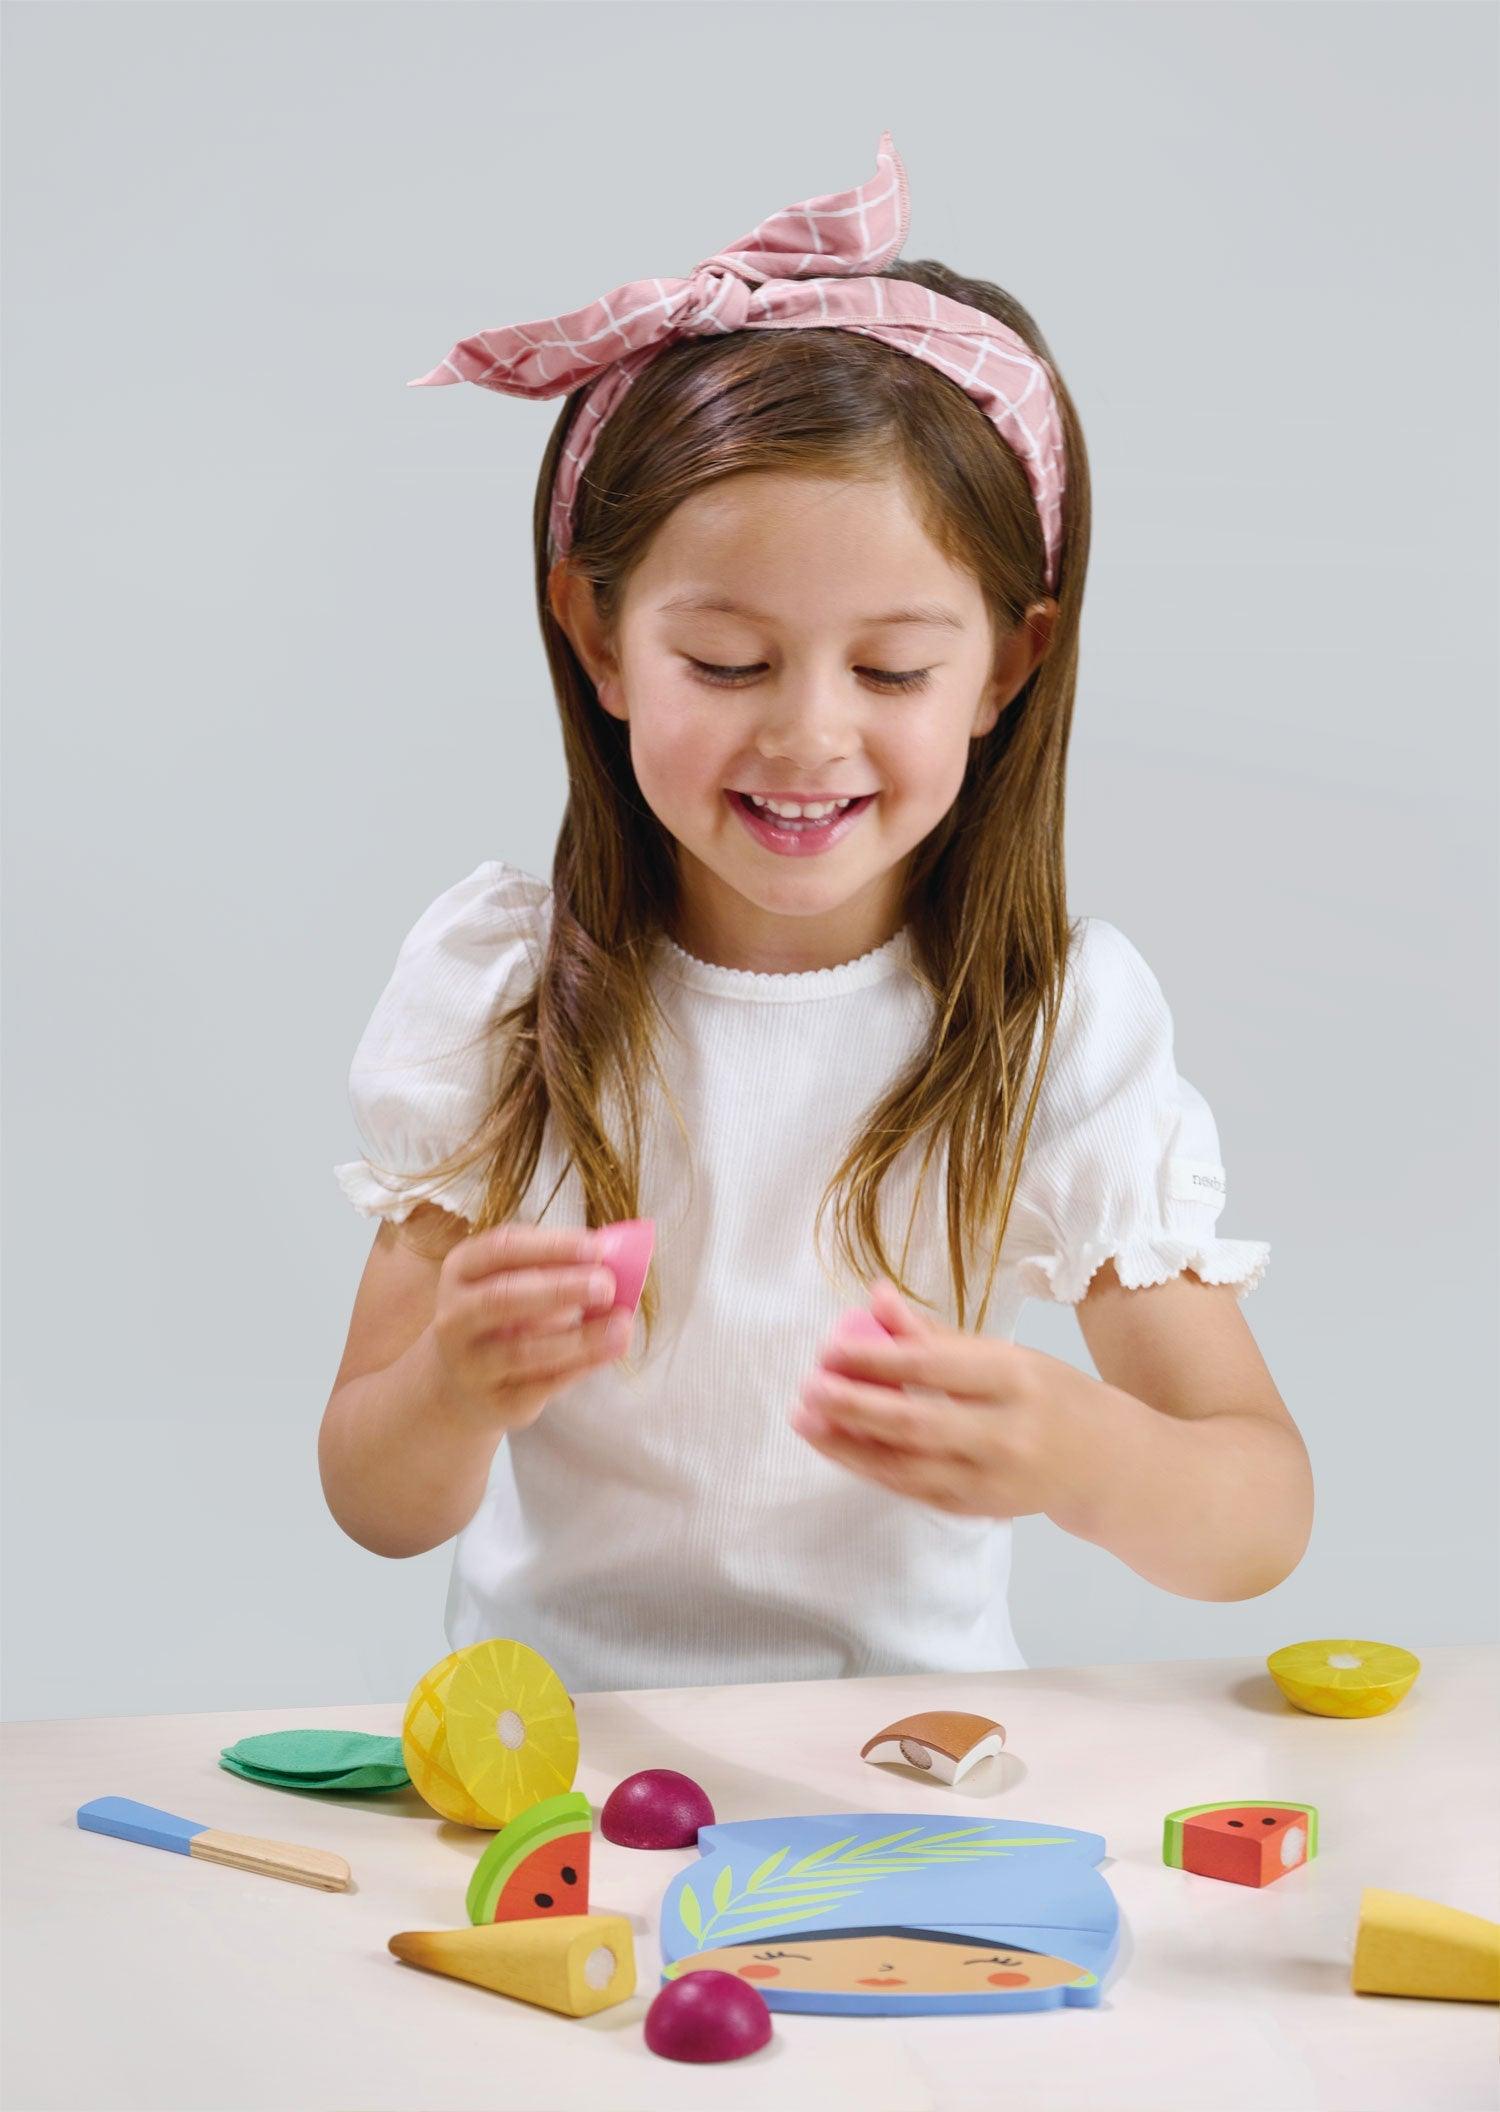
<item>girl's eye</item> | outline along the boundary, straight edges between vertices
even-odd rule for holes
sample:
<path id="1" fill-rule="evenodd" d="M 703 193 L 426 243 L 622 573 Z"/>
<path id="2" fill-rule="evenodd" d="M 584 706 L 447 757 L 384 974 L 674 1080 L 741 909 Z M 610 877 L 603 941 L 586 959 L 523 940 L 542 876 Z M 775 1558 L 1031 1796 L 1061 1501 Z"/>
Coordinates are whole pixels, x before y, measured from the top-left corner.
<path id="1" fill-rule="evenodd" d="M 689 665 L 701 679 L 713 686 L 742 686 L 744 681 L 758 671 L 756 667 L 722 668 L 689 658 Z M 887 688 L 912 690 L 924 688 L 930 679 L 931 669 L 925 669 L 898 673 L 867 669 L 858 671 L 868 675 L 871 680 Z"/>

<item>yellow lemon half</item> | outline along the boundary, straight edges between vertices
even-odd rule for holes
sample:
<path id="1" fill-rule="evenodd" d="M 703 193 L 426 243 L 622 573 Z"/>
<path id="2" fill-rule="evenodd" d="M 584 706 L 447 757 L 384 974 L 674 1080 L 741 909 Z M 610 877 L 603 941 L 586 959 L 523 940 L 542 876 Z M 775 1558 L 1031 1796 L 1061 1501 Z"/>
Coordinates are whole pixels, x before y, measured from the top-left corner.
<path id="1" fill-rule="evenodd" d="M 1399 1647 L 1368 1640 L 1327 1639 L 1284 1646 L 1265 1660 L 1270 1674 L 1286 1698 L 1303 1711 L 1342 1718 L 1377 1716 L 1395 1707 L 1410 1689 L 1420 1670 L 1420 1660 L 1412 1653 Z"/>

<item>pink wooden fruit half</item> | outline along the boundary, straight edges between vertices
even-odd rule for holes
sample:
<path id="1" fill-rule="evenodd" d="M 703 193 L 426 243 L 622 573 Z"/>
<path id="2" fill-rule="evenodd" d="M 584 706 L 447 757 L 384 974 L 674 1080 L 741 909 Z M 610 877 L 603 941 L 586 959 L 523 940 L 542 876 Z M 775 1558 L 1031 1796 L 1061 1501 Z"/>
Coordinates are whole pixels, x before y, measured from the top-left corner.
<path id="1" fill-rule="evenodd" d="M 893 1339 L 891 1332 L 866 1308 L 848 1308 L 841 1314 L 832 1331 L 834 1336 L 855 1339 L 862 1337 L 884 1341 Z"/>
<path id="2" fill-rule="evenodd" d="M 876 1340 L 883 1342 L 895 1339 L 891 1332 L 867 1308 L 850 1308 L 841 1314 L 825 1343 L 819 1357 L 820 1364 L 828 1365 L 828 1349 L 836 1348 L 842 1343 L 855 1343 L 863 1339 Z M 865 1383 L 889 1383 L 866 1378 Z"/>
<path id="3" fill-rule="evenodd" d="M 648 1218 L 617 1221 L 599 1229 L 596 1235 L 599 1249 L 597 1258 L 613 1271 L 617 1283 L 611 1309 L 622 1309 L 634 1313 L 639 1304 L 654 1245 L 654 1220 Z"/>

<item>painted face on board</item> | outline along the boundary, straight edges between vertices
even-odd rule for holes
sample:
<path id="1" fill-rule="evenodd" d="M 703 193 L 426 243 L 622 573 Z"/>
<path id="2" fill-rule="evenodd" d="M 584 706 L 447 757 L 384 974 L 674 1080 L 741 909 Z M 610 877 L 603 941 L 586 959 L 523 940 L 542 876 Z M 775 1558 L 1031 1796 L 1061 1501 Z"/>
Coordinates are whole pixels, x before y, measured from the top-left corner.
<path id="1" fill-rule="evenodd" d="M 707 1968 L 731 1972 L 753 1985 L 825 1992 L 941 1994 L 1060 1986 L 1083 1979 L 1087 1968 L 1050 1954 L 1005 1945 L 991 1946 L 938 1932 L 895 1928 L 794 1935 L 782 1942 L 732 1944 L 705 1950 L 680 1960 L 672 1975 Z"/>

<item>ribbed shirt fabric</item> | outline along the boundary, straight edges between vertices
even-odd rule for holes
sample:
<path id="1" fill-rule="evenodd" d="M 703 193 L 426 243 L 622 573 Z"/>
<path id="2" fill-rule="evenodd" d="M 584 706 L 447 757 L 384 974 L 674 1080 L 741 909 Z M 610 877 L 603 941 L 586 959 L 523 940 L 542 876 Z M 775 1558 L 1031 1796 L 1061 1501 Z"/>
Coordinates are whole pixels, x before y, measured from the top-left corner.
<path id="1" fill-rule="evenodd" d="M 867 1108 L 922 1045 L 931 1002 L 912 976 L 906 931 L 834 969 L 765 974 L 701 962 L 662 935 L 651 968 L 671 1028 L 659 1051 L 689 1135 L 649 1088 L 639 1213 L 657 1221 L 652 1269 L 662 1305 L 649 1358 L 639 1321 L 629 1357 L 564 1386 L 532 1424 L 500 1442 L 480 1507 L 457 1538 L 445 1617 L 450 1649 L 499 1635 L 523 1640 L 550 1661 L 570 1692 L 1025 1666 L 1008 1618 L 1011 1521 L 955 1516 L 886 1490 L 824 1459 L 786 1418 L 832 1324 L 865 1290 L 833 1255 L 832 1208 L 824 1216 L 825 1272 L 812 1243 L 816 1204 Z M 1175 1069 L 1171 1015 L 1153 972 L 1116 926 L 1091 916 L 1077 920 L 1059 1026 L 1021 1171 L 984 1333 L 1010 1339 L 1026 1297 L 1076 1303 L 1106 1257 L 1128 1288 L 1163 1282 L 1183 1270 L 1247 1293 L 1265 1273 L 1268 1245 L 1214 1236 L 1226 1196 L 1211 1108 Z M 348 1199 L 366 1216 L 401 1220 L 424 1197 L 473 1222 L 484 1192 L 484 1169 L 396 1196 L 369 1162 L 419 1173 L 470 1136 L 497 1090 L 499 1057 L 489 1023 L 539 972 L 552 896 L 545 881 L 490 860 L 438 896 L 410 930 L 352 1061 L 349 1099 L 366 1154 L 333 1169 Z M 907 1263 L 907 1282 L 955 1326 L 943 1211 L 947 1156 L 931 1159 Z M 519 1216 L 532 1222 L 563 1176 L 545 1222 L 582 1227 L 582 1188 L 550 1132 Z M 889 1253 L 898 1259 L 925 1140 L 898 1159 L 880 1194 Z M 969 1273 L 970 1324 L 984 1277 Z"/>

